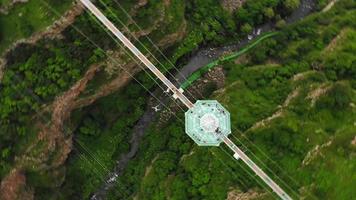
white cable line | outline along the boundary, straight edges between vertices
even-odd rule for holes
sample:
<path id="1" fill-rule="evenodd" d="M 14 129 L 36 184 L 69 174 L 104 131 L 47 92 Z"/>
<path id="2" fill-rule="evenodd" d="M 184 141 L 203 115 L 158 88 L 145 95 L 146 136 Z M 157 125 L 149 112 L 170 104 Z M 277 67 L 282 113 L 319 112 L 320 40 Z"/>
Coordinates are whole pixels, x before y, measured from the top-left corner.
<path id="1" fill-rule="evenodd" d="M 245 150 L 249 152 L 250 156 L 251 158 L 251 156 L 256 159 L 259 163 L 259 165 L 263 167 L 268 171 L 288 189 L 295 195 L 299 197 L 299 194 L 293 190 L 291 186 L 290 186 L 284 181 L 272 170 L 262 161 L 250 150 L 248 149 L 246 145 L 242 143 L 240 139 L 239 139 L 235 136 L 232 134 L 231 134 L 233 138 L 239 142 L 242 145 Z"/>
<path id="2" fill-rule="evenodd" d="M 110 58 L 116 63 L 118 64 L 118 66 L 127 73 L 137 82 L 155 98 L 164 106 L 173 113 L 173 114 L 176 118 L 182 122 L 182 120 L 176 116 L 177 115 L 173 112 L 163 103 L 156 97 L 143 85 L 134 77 L 126 70 L 119 64 L 116 61 L 116 60 L 112 58 L 113 57 L 107 55 L 105 51 L 104 51 L 94 42 L 87 36 L 83 33 L 75 26 L 72 23 L 71 25 L 75 30 L 81 34 L 95 46 L 100 49 Z M 57 12 L 46 3 L 45 3 L 52 11 L 58 14 Z M 101 164 L 96 158 L 95 160 L 105 169 L 106 167 Z"/>
<path id="3" fill-rule="evenodd" d="M 100 17 L 99 14 L 97 17 L 101 18 L 99 17 L 105 18 L 103 17 L 105 16 L 101 16 L 103 15 L 98 11 L 90 11 L 92 12 L 96 12 L 100 13 Z M 92 5 L 90 6 L 94 8 L 93 9 L 95 8 L 96 9 L 94 5 Z M 110 22 L 107 20 L 106 20 L 106 21 Z M 102 20 L 101 19 L 101 21 L 102 21 Z M 103 22 L 104 24 L 104 21 Z M 124 42 L 124 41 L 123 40 L 123 42 Z M 284 193 L 284 195 L 285 195 L 285 194 Z"/>
<path id="4" fill-rule="evenodd" d="M 163 54 L 157 45 L 156 46 L 149 37 L 150 36 L 145 35 L 145 36 L 150 42 L 160 53 L 175 69 L 184 79 L 185 80 L 187 80 L 181 72 L 175 67 L 173 63 L 171 63 L 169 59 Z M 142 30 L 141 28 L 134 20 L 121 5 L 118 1 L 114 0 L 114 1 L 120 8 L 125 14 L 133 23 L 141 32 Z M 102 5 L 104 5 L 106 9 L 108 9 L 111 14 L 123 25 L 123 24 L 118 18 L 102 0 L 98 0 L 100 1 Z M 275 163 L 273 164 L 277 163 L 274 161 L 269 157 L 261 150 L 254 144 L 243 134 L 244 137 L 253 145 L 266 157 L 271 161 L 271 160 Z M 298 184 L 295 179 L 294 179 L 290 176 L 288 175 L 286 176 L 294 182 L 294 184 L 298 185 Z M 277 178 L 281 181 L 283 181 L 285 185 L 291 189 L 290 186 L 285 183 L 281 178 L 277 176 Z M 284 170 L 282 170 L 280 169 L 282 168 L 277 165 L 279 168 L 279 170 L 283 171 L 284 174 L 286 174 Z M 128 27 L 124 26 L 128 31 L 129 31 Z M 273 173 L 272 170 L 271 170 L 268 168 L 269 171 Z M 141 42 L 139 43 L 143 46 L 144 46 Z M 136 41 L 138 41 L 137 37 L 136 39 L 135 37 Z M 240 140 L 239 142 L 242 144 L 243 144 Z M 192 97 L 195 99 L 196 99 L 194 96 Z M 257 159 L 261 162 L 263 162 L 259 160 L 260 159 Z M 237 130 L 240 132 L 242 131 Z M 265 163 L 264 166 L 266 167 Z M 255 156 L 256 158 L 258 157 L 256 156 Z M 146 48 L 145 49 L 148 51 Z"/>
<path id="5" fill-rule="evenodd" d="M 258 163 L 268 171 L 288 189 L 295 195 L 299 197 L 300 195 L 289 185 L 282 179 L 267 165 L 260 159 L 250 150 L 247 147 L 240 139 L 235 136 L 236 135 L 231 134 L 233 138 L 237 141 L 243 146 L 246 151 L 249 151 L 250 156 L 251 156 L 256 159 Z M 237 128 L 236 130 L 239 132 L 239 131 Z M 290 177 L 289 177 L 290 179 L 292 178 Z M 296 186 L 298 187 L 297 184 Z"/>
<path id="6" fill-rule="evenodd" d="M 175 76 L 166 68 L 164 64 L 158 60 L 150 50 L 135 36 L 129 29 L 109 7 L 101 0 L 99 0 L 100 2 L 114 17 L 127 31 L 136 41 L 138 41 L 141 46 L 152 55 L 153 58 L 158 62 L 160 66 L 162 66 L 167 73 L 175 80 Z M 152 45 L 162 56 L 168 63 L 168 64 L 172 66 L 183 79 L 185 81 L 187 81 L 187 79 L 180 71 L 168 58 L 160 49 L 150 38 L 149 36 L 145 34 L 144 36 Z M 118 1 L 114 0 L 114 1 L 117 5 L 125 14 L 132 23 L 137 27 L 139 31 L 143 31 L 141 27 L 140 27 L 126 10 L 121 5 Z M 197 100 L 192 93 L 187 90 L 187 93 L 191 95 L 195 100 Z M 204 98 L 202 94 L 201 94 L 199 90 L 193 90 L 196 92 L 203 98 Z M 176 82 L 180 85 L 182 84 L 177 81 Z M 163 33 L 162 30 L 161 33 Z"/>
<path id="7" fill-rule="evenodd" d="M 169 81 L 165 75 L 141 52 L 109 19 L 89 0 L 79 0 L 87 9 L 89 11 L 104 25 L 105 25 L 106 29 L 110 30 L 111 33 L 124 44 L 127 49 L 133 54 L 157 77 L 162 81 L 162 83 L 168 87 L 168 89 L 174 93 L 173 97 L 176 99 L 177 98 L 186 106 L 189 108 L 193 108 L 193 103 L 184 95 L 181 90 L 176 87 L 170 80 Z"/>
<path id="8" fill-rule="evenodd" d="M 134 79 L 143 87 L 154 97 L 163 105 L 170 110 L 170 109 L 156 97 L 144 86 L 129 73 L 118 64 L 111 56 L 107 56 L 109 57 L 115 61 L 119 66 L 119 67 L 125 71 Z M 70 25 L 85 37 L 88 39 L 86 40 L 88 40 L 94 44 L 95 44 L 96 47 L 100 49 L 107 55 L 100 47 L 91 41 L 91 39 L 81 32 L 78 28 L 73 25 Z M 176 118 L 182 122 L 183 121 L 179 118 L 171 111 Z M 101 165 L 103 165 L 99 162 L 101 161 L 96 161 Z M 105 168 L 105 166 L 101 166 L 104 168 Z"/>
<path id="9" fill-rule="evenodd" d="M 92 170 L 94 173 L 95 174 L 99 175 L 98 178 L 101 179 L 102 182 L 106 182 L 105 178 L 102 177 L 105 177 L 105 174 L 101 173 L 102 171 L 95 166 L 85 155 L 85 153 L 81 153 L 81 151 L 77 148 L 74 147 L 74 149 L 75 149 L 79 152 L 78 157 L 79 155 L 80 159 L 84 160 L 84 162 L 86 162 L 90 165 Z M 127 196 L 129 197 L 125 199 L 129 199 L 132 195 L 133 197 L 134 193 L 130 194 L 129 192 L 125 193 L 125 192 L 120 190 L 120 188 L 114 188 L 114 191 L 112 192 L 118 192 L 122 197 L 123 199 L 126 195 Z M 126 190 L 131 188 L 125 187 L 121 188 L 122 190 Z M 94 197 L 92 196 L 90 199 L 91 199 Z M 116 181 L 118 180 L 113 181 L 116 182 L 118 184 Z"/>
<path id="10" fill-rule="evenodd" d="M 89 16 L 93 19 L 94 19 L 97 24 L 109 35 L 111 39 L 113 39 L 118 46 L 123 50 L 125 54 L 129 56 L 142 70 L 149 76 L 160 89 L 164 92 L 165 90 L 156 80 L 150 73 L 145 70 L 148 70 L 144 67 L 142 67 L 140 61 L 137 60 L 137 58 L 133 57 L 117 40 L 117 39 L 112 36 L 110 32 L 104 27 L 102 25 L 90 12 L 88 12 Z M 183 113 L 184 112 L 186 111 L 181 107 L 171 95 L 168 95 L 173 101 L 180 109 Z"/>
<path id="11" fill-rule="evenodd" d="M 236 132 L 237 130 L 240 134 L 241 135 L 253 146 L 265 157 L 270 161 L 273 162 L 274 166 L 278 168 L 281 172 L 283 172 L 286 177 L 287 177 L 292 181 L 293 181 L 296 186 L 298 186 L 299 183 L 292 177 L 287 173 L 272 159 L 263 151 L 255 144 L 245 135 L 245 132 L 243 132 L 236 128 Z M 233 137 L 237 137 L 235 136 L 233 135 Z"/>
<path id="12" fill-rule="evenodd" d="M 248 188 L 248 186 L 236 175 L 230 167 L 230 166 L 227 165 L 219 156 L 220 155 L 216 155 L 216 153 L 211 149 L 213 148 L 209 148 L 209 150 L 213 156 L 215 156 L 217 160 L 219 160 L 220 163 L 226 167 L 229 172 L 230 170 L 230 174 L 233 174 L 234 178 L 235 176 L 236 181 L 238 181 L 244 188 Z M 219 147 L 218 149 L 220 149 Z"/>
<path id="13" fill-rule="evenodd" d="M 98 176 L 94 178 L 97 178 L 103 182 L 105 182 L 105 179 L 102 177 L 105 177 L 105 174 L 101 173 L 103 172 L 97 168 L 84 154 L 85 153 L 81 153 L 80 150 L 74 147 L 74 149 L 77 149 L 78 153 L 78 157 L 85 162 L 86 162 L 92 172 Z M 124 197 L 127 194 L 121 193 L 121 191 L 119 190 L 115 190 L 119 192 L 118 193 Z"/>
<path id="14" fill-rule="evenodd" d="M 84 34 L 76 27 L 72 24 L 70 26 L 74 28 L 77 32 L 81 34 L 95 46 L 106 54 L 104 50 L 102 49 L 88 37 Z M 160 100 L 156 97 L 143 85 L 134 77 L 127 71 L 123 68 L 122 68 L 120 64 L 118 64 L 119 67 L 127 73 L 137 82 L 147 91 L 155 98 L 165 106 Z M 50 6 L 49 7 L 48 3 L 42 0 L 40 1 L 44 4 L 58 16 L 62 16 L 60 14 Z M 42 114 L 40 114 L 40 112 L 36 110 L 33 111 L 38 114 L 39 114 L 38 116 L 42 118 L 42 120 L 47 121 Z M 29 95 L 35 98 L 38 102 L 39 103 L 41 103 L 39 98 L 33 94 L 30 93 Z M 97 163 L 102 166 L 104 169 L 108 169 L 100 163 L 100 161 Z M 20 82 L 22 81 L 15 75 L 13 76 Z M 15 91 L 20 95 L 22 96 L 24 94 L 20 93 L 17 89 Z M 183 121 L 180 119 L 172 112 L 176 117 L 178 120 Z M 110 56 L 107 56 L 112 59 L 114 59 Z M 44 124 L 47 126 L 50 124 Z M 66 127 L 63 128 L 66 129 Z M 170 110 L 169 107 L 168 109 Z"/>
<path id="15" fill-rule="evenodd" d="M 100 166 L 104 171 L 104 173 L 101 173 L 103 172 L 88 160 L 90 159 L 86 158 L 91 165 L 96 171 L 101 172 L 96 174 L 99 174 L 99 180 L 100 178 L 102 182 L 106 183 L 106 178 L 109 173 L 110 175 L 110 170 L 107 169 L 106 166 L 101 163 L 100 160 L 98 161 L 96 156 L 92 153 L 83 145 L 77 140 L 74 141 L 77 142 L 81 148 L 83 148 L 85 152 L 87 152 L 88 155 L 94 159 L 94 162 L 98 163 Z M 118 193 L 124 197 L 125 195 L 130 196 L 130 192 L 128 191 L 129 187 L 121 184 L 123 187 L 119 189 L 120 188 L 114 188 L 114 190 L 120 192 Z M 118 184 L 119 184 L 118 179 L 115 179 L 113 183 Z M 76 149 L 81 153 L 81 151 L 77 148 L 73 146 Z M 83 157 L 85 153 L 83 151 Z M 121 190 L 120 189 L 125 190 L 123 191 L 119 191 Z M 126 193 L 124 192 L 125 191 L 126 191 Z"/>
<path id="16" fill-rule="evenodd" d="M 153 55 L 142 43 L 131 33 L 129 29 L 105 3 L 101 0 L 99 0 L 99 1 L 120 23 L 127 30 L 130 35 L 134 37 L 135 40 L 139 42 L 141 46 L 143 46 L 145 50 L 149 52 L 158 63 L 164 67 L 164 65 L 156 58 Z M 149 36 L 145 35 L 145 36 L 148 40 L 155 48 L 169 63 L 169 64 L 173 66 L 178 73 L 182 76 L 184 80 L 188 80 L 184 76 L 175 66 L 163 53 L 155 43 L 151 40 Z M 114 0 L 114 1 L 130 20 L 138 29 L 138 30 L 142 31 L 142 29 L 129 14 L 121 5 L 117 0 Z M 288 185 L 278 176 L 259 159 L 253 154 L 256 159 L 257 159 L 271 172 L 291 190 L 294 192 L 289 185 Z M 264 153 L 243 134 L 244 137 L 253 145 L 266 157 L 271 161 L 272 160 L 275 164 L 276 162 L 274 161 Z M 279 168 L 285 175 L 295 183 L 293 184 L 298 184 L 295 179 L 294 179 L 290 176 L 283 170 L 277 165 Z M 165 68 L 168 73 L 174 78 L 174 76 Z M 248 150 L 246 146 L 240 141 L 239 142 Z M 196 98 L 191 94 L 194 99 L 196 100 Z M 240 132 L 242 131 L 237 130 Z"/>
<path id="17" fill-rule="evenodd" d="M 234 129 L 241 134 L 245 139 L 259 151 L 262 155 L 263 156 L 273 163 L 273 166 L 277 167 L 284 175 L 286 177 L 294 183 L 296 187 L 299 187 L 299 184 L 292 176 L 288 175 L 284 169 L 279 166 L 277 162 L 272 159 L 265 153 L 255 144 L 246 136 L 244 132 L 241 131 L 237 128 Z M 267 165 L 262 162 L 257 156 L 253 154 L 251 150 L 248 149 L 246 145 L 244 145 L 242 141 L 237 138 L 238 137 L 233 134 L 231 134 L 235 139 L 239 141 L 239 143 L 245 147 L 246 149 L 247 150 L 251 152 L 258 161 L 267 168 L 275 176 L 281 181 L 282 181 L 285 186 L 289 187 L 289 189 L 300 197 L 300 194 L 294 190 L 290 188 L 290 187 L 285 181 L 275 174 L 275 172 L 269 168 L 267 166 Z M 317 199 L 314 194 L 313 194 L 308 191 L 307 190 L 307 194 L 311 197 L 315 199 Z"/>
<path id="18" fill-rule="evenodd" d="M 259 176 L 252 174 L 249 167 L 245 164 L 240 163 L 239 160 L 237 160 L 228 152 L 222 147 L 221 150 L 233 160 L 233 162 L 237 163 L 240 167 L 241 168 L 254 180 L 257 185 L 260 185 L 262 189 L 267 191 L 272 197 L 275 197 L 276 193 L 271 191 L 271 188 L 266 185 L 261 179 Z M 247 170 L 246 168 L 247 166 Z"/>

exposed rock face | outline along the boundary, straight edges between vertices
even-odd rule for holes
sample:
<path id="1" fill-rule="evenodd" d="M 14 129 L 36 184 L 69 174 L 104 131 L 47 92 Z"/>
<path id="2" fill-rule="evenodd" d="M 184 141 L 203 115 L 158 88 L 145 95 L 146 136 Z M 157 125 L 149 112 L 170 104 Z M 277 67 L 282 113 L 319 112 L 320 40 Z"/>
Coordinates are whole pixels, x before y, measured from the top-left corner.
<path id="1" fill-rule="evenodd" d="M 5 177 L 1 184 L 0 189 L 0 199 L 3 200 L 15 200 L 15 199 L 32 200 L 33 198 L 33 192 L 31 191 L 26 191 L 26 178 L 22 172 L 19 169 L 15 168 L 10 173 L 7 177 Z"/>
<path id="2" fill-rule="evenodd" d="M 224 9 L 225 8 L 227 11 L 231 12 L 235 11 L 237 9 L 242 6 L 242 4 L 247 0 L 221 0 L 221 3 Z"/>
<path id="3" fill-rule="evenodd" d="M 136 8 L 137 8 L 145 6 L 148 2 L 148 0 L 139 0 L 136 6 Z"/>
<path id="4" fill-rule="evenodd" d="M 258 193 L 258 192 L 250 190 L 246 192 L 236 191 L 238 190 L 234 190 L 228 193 L 228 195 L 227 200 L 249 200 L 258 199 L 263 196 L 266 194 L 264 194 Z"/>
<path id="5" fill-rule="evenodd" d="M 351 140 L 351 145 L 355 147 L 356 145 L 356 135 L 352 141 Z"/>
<path id="6" fill-rule="evenodd" d="M 306 156 L 302 162 L 302 166 L 306 166 L 308 165 L 315 159 L 319 156 L 325 157 L 323 156 L 322 150 L 330 146 L 333 142 L 333 138 L 334 140 L 333 136 L 330 140 L 325 143 L 321 145 L 316 145 L 312 150 L 308 152 Z"/>
<path id="7" fill-rule="evenodd" d="M 307 95 L 306 99 L 310 99 L 311 101 L 311 106 L 314 106 L 316 102 L 319 98 L 321 96 L 325 94 L 331 89 L 331 85 L 327 83 L 323 84 L 317 88 L 309 92 L 308 97 Z"/>

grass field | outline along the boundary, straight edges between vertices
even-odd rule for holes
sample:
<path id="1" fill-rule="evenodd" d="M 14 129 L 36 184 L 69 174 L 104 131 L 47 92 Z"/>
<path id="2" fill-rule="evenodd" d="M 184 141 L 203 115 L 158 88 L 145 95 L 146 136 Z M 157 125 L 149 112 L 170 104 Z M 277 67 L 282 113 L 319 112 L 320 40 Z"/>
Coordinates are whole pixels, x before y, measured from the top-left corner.
<path id="1" fill-rule="evenodd" d="M 287 182 L 283 187 L 289 186 L 293 188 L 303 185 L 308 186 L 308 192 L 302 194 L 310 198 L 315 197 L 319 198 L 348 199 L 354 195 L 352 189 L 348 189 L 347 185 L 355 184 L 354 178 L 348 178 L 348 174 L 352 174 L 355 169 L 353 152 L 355 148 L 351 143 L 355 135 L 354 131 L 355 109 L 350 103 L 356 103 L 356 97 L 349 81 L 332 82 L 326 81 L 324 73 L 312 72 L 299 81 L 287 80 L 281 84 L 271 85 L 257 89 L 248 87 L 244 78 L 227 86 L 223 94 L 215 96 L 226 106 L 232 114 L 234 126 L 243 130 L 281 110 L 281 115 L 265 123 L 265 125 L 245 133 L 246 137 L 237 132 L 232 133 L 237 137 L 249 148 L 249 155 L 254 154 L 272 169 L 274 173 Z M 338 109 L 332 108 L 335 106 L 333 97 L 347 95 L 348 102 Z M 294 91 L 296 95 L 290 101 L 282 110 L 279 105 L 283 105 L 284 101 L 272 98 L 276 96 L 287 98 L 288 94 L 292 94 Z M 326 88 L 325 93 L 316 99 L 314 105 L 310 95 L 320 88 Z M 286 84 L 291 85 L 285 90 L 281 90 L 276 93 L 270 93 Z M 265 69 L 254 73 L 265 73 L 273 68 Z M 242 72 L 242 78 L 247 76 Z M 273 158 L 273 163 L 267 158 Z M 277 176 L 272 175 L 275 180 Z M 334 93 L 343 93 L 338 95 Z M 259 165 L 263 164 L 257 161 Z"/>
<path id="2" fill-rule="evenodd" d="M 0 6 L 4 6 L 10 3 L 12 1 L 10 0 L 0 0 Z"/>
<path id="3" fill-rule="evenodd" d="M 19 39 L 28 37 L 35 32 L 39 31 L 52 24 L 58 17 L 53 12 L 49 11 L 46 5 L 44 0 L 39 0 L 35 1 L 30 1 L 24 4 L 17 4 L 14 8 L 10 10 L 9 14 L 7 15 L 0 14 L 0 55 L 14 42 Z M 49 3 L 53 9 L 57 10 L 59 13 L 63 13 L 71 4 L 72 0 L 66 0 L 59 3 Z"/>

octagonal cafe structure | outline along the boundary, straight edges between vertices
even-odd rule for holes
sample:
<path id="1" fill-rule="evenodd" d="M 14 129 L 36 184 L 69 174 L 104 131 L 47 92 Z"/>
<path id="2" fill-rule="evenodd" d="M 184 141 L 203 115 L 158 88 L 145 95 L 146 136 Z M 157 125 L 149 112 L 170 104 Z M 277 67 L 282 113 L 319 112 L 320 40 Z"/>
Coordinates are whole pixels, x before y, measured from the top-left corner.
<path id="1" fill-rule="evenodd" d="M 200 146 L 218 146 L 222 141 L 220 136 L 228 136 L 231 132 L 230 113 L 219 103 L 215 100 L 198 100 L 194 105 L 194 107 L 190 108 L 185 114 L 185 130 L 188 135 Z"/>

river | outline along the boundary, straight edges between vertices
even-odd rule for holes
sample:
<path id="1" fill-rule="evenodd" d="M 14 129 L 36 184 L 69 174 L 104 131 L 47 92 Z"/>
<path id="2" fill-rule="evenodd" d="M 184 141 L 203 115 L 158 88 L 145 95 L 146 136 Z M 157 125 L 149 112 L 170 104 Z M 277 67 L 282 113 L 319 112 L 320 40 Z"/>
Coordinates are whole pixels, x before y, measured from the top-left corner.
<path id="1" fill-rule="evenodd" d="M 133 129 L 133 132 L 130 141 L 130 149 L 127 153 L 120 155 L 112 172 L 109 173 L 105 181 L 91 197 L 91 200 L 102 200 L 106 198 L 107 192 L 115 186 L 115 181 L 124 171 L 128 163 L 136 155 L 141 140 L 152 121 L 154 121 L 156 114 L 155 110 L 149 106 L 137 123 Z M 266 24 L 256 27 L 254 33 L 250 33 L 250 38 L 246 38 L 234 44 L 211 48 L 202 48 L 192 55 L 187 64 L 183 66 L 177 74 L 175 79 L 180 83 L 184 82 L 184 77 L 188 77 L 195 71 L 209 63 L 217 59 L 221 56 L 226 53 L 237 51 L 248 44 L 251 39 L 254 38 L 260 34 L 271 31 L 275 28 L 272 23 L 266 23 Z M 300 7 L 293 12 L 290 16 L 285 19 L 286 23 L 289 24 L 297 21 L 309 15 L 314 9 L 316 0 L 301 0 Z M 170 99 L 165 95 L 158 95 L 156 90 L 155 95 L 160 97 L 161 101 L 166 104 Z"/>

